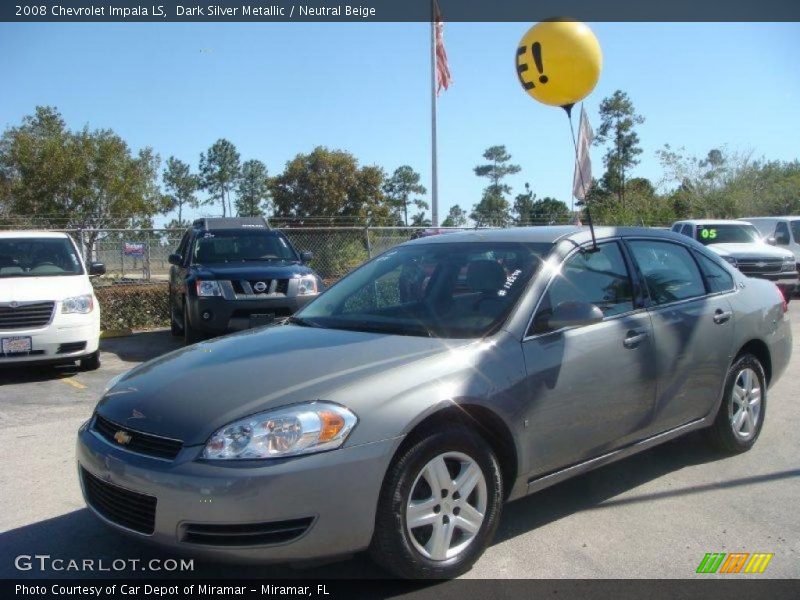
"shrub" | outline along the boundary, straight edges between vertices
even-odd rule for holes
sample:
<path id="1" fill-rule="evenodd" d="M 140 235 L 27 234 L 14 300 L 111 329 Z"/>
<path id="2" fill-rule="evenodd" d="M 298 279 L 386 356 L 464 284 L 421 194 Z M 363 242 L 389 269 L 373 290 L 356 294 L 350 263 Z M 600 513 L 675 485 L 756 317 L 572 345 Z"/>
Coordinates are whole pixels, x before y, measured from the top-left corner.
<path id="1" fill-rule="evenodd" d="M 95 292 L 101 308 L 101 330 L 125 329 L 126 328 L 137 329 L 169 326 L 169 311 L 168 286 L 165 282 L 148 284 L 122 284 L 96 287 Z"/>

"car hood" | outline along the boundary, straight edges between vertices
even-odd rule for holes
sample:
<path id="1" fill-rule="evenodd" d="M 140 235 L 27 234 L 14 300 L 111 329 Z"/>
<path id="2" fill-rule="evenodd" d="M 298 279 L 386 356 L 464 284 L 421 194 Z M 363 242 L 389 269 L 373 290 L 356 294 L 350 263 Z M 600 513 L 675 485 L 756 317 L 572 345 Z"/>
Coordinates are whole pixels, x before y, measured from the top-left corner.
<path id="1" fill-rule="evenodd" d="M 204 265 L 196 265 L 192 267 L 195 275 L 200 279 L 234 280 L 247 279 L 274 279 L 289 278 L 306 274 L 314 274 L 313 270 L 302 264 L 286 262 L 271 263 L 248 262 L 250 263 L 220 263 Z"/>
<path id="2" fill-rule="evenodd" d="M 69 275 L 65 276 L 17 277 L 8 277 L 0 278 L 0 302 L 60 301 L 69 297 L 92 293 L 91 285 L 85 275 Z"/>
<path id="3" fill-rule="evenodd" d="M 709 244 L 707 247 L 718 254 L 724 256 L 731 256 L 735 257 L 740 256 L 754 257 L 777 258 L 792 257 L 794 256 L 790 251 L 765 244 L 747 243 L 721 243 L 719 244 Z"/>
<path id="4" fill-rule="evenodd" d="M 181 440 L 187 445 L 203 444 L 213 432 L 234 420 L 265 410 L 296 403 L 332 398 L 335 393 L 362 379 L 416 362 L 469 344 L 471 340 L 447 340 L 284 325 L 247 331 L 187 347 L 140 365 L 124 376 L 98 403 L 97 412 L 105 418 L 132 429 Z"/>

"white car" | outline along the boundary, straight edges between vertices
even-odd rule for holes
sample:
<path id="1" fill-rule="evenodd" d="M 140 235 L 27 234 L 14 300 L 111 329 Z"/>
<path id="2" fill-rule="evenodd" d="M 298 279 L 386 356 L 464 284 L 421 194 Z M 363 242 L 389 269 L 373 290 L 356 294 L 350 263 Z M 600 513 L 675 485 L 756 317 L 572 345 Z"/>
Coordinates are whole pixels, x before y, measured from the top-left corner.
<path id="1" fill-rule="evenodd" d="M 746 221 L 712 219 L 698 220 L 679 221 L 673 224 L 672 231 L 688 236 L 706 246 L 749 277 L 766 279 L 775 283 L 788 301 L 797 290 L 798 282 L 798 271 L 795 256 L 791 251 L 768 244 L 753 224 Z"/>
<path id="2" fill-rule="evenodd" d="M 23 363 L 68 363 L 79 360 L 81 368 L 88 370 L 96 369 L 100 366 L 99 353 L 100 310 L 89 276 L 103 274 L 106 268 L 100 263 L 93 263 L 87 269 L 73 240 L 65 233 L 16 231 L 18 232 L 0 232 L 0 366 Z"/>
<path id="3" fill-rule="evenodd" d="M 794 216 L 752 217 L 742 220 L 753 224 L 759 231 L 763 237 L 778 246 L 793 252 L 796 262 L 800 267 L 800 216 L 796 215 Z"/>

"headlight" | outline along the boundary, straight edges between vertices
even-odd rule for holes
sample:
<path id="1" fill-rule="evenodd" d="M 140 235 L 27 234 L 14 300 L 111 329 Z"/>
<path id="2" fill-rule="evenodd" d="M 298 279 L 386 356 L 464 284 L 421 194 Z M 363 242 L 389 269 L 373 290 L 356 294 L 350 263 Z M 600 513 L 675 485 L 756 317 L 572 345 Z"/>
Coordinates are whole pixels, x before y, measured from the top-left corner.
<path id="1" fill-rule="evenodd" d="M 339 448 L 357 422 L 357 417 L 344 407 L 326 402 L 312 402 L 261 413 L 233 422 L 214 433 L 204 448 L 203 457 L 207 459 L 253 459 L 276 458 L 310 453 Z"/>
<path id="2" fill-rule="evenodd" d="M 210 281 L 196 280 L 196 288 L 197 296 L 202 297 L 223 296 L 218 281 L 212 280 Z"/>
<path id="3" fill-rule="evenodd" d="M 298 295 L 309 295 L 316 294 L 318 290 L 316 277 L 312 275 L 305 275 L 300 278 L 298 282 Z"/>
<path id="4" fill-rule="evenodd" d="M 720 257 L 724 260 L 728 262 L 730 264 L 735 267 L 737 266 L 737 262 L 735 258 L 732 256 L 721 255 Z"/>
<path id="5" fill-rule="evenodd" d="M 67 298 L 62 301 L 62 313 L 74 313 L 87 314 L 93 310 L 93 299 L 92 295 L 82 295 L 79 296 Z"/>
<path id="6" fill-rule="evenodd" d="M 795 271 L 797 268 L 797 264 L 794 256 L 789 257 L 783 257 L 782 271 Z"/>

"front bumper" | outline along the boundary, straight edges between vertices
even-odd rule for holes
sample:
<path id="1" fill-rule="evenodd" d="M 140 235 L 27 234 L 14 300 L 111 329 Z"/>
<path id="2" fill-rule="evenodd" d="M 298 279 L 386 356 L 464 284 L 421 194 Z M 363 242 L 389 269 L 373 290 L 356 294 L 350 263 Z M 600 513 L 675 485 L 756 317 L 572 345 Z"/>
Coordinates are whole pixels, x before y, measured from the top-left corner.
<path id="1" fill-rule="evenodd" d="M 290 316 L 319 295 L 318 294 L 302 296 L 279 296 L 250 300 L 232 300 L 222 297 L 187 297 L 190 324 L 195 328 L 208 333 L 217 334 L 248 329 L 251 325 L 250 315 L 261 314 L 272 315 L 277 318 Z"/>
<path id="2" fill-rule="evenodd" d="M 0 356 L 0 366 L 16 364 L 39 364 L 68 363 L 90 355 L 98 350 L 100 329 L 99 322 L 99 315 L 91 313 L 87 315 L 57 315 L 54 320 L 45 328 L 26 330 L 17 329 L 6 331 L 0 331 L 0 338 L 13 337 L 31 337 L 32 353 L 28 355 L 12 356 Z M 79 344 L 85 341 L 85 346 L 75 351 L 67 352 L 62 351 L 70 344 Z"/>
<path id="3" fill-rule="evenodd" d="M 223 464 L 198 461 L 201 446 L 184 447 L 173 461 L 149 457 L 123 450 L 93 431 L 88 421 L 78 430 L 77 459 L 80 467 L 102 481 L 157 498 L 154 531 L 151 536 L 134 532 L 105 517 L 87 500 L 87 504 L 100 519 L 118 530 L 158 544 L 189 552 L 243 560 L 274 561 L 294 561 L 347 554 L 365 549 L 371 543 L 378 497 L 383 478 L 399 439 L 389 440 L 305 456 L 260 462 L 251 461 Z M 217 545 L 184 542 L 187 524 L 242 525 L 312 518 L 313 522 L 302 536 L 285 543 L 261 545 Z M 82 491 L 86 500 L 86 486 L 82 478 Z"/>

